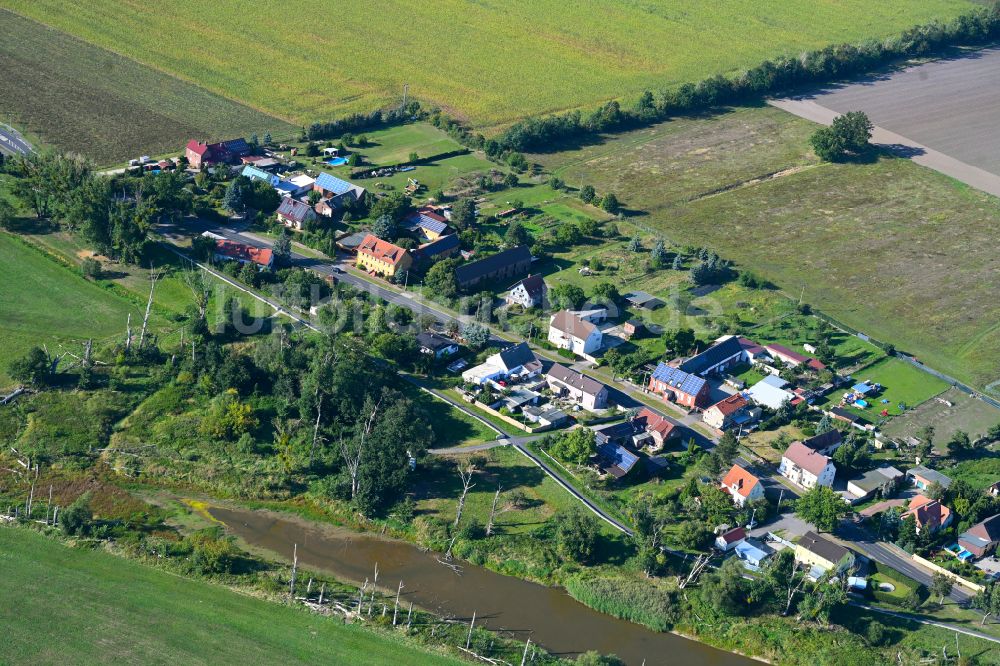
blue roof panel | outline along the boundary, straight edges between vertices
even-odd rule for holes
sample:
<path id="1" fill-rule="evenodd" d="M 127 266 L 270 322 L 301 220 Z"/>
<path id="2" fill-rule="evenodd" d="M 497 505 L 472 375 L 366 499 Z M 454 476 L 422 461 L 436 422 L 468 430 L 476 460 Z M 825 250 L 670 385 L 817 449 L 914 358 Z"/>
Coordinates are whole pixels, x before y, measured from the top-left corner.
<path id="1" fill-rule="evenodd" d="M 353 185 L 328 173 L 320 173 L 316 180 L 316 186 L 325 191 L 332 192 L 336 195 L 341 195 L 353 189 Z"/>
<path id="2" fill-rule="evenodd" d="M 653 379 L 664 383 L 671 387 L 676 388 L 689 395 L 696 395 L 702 390 L 706 383 L 706 380 L 677 368 L 674 368 L 661 362 L 657 366 L 652 375 Z"/>
<path id="3" fill-rule="evenodd" d="M 616 466 L 626 473 L 631 470 L 639 459 L 636 455 L 630 452 L 623 447 L 609 442 L 597 446 L 598 453 L 609 462 L 612 466 Z"/>

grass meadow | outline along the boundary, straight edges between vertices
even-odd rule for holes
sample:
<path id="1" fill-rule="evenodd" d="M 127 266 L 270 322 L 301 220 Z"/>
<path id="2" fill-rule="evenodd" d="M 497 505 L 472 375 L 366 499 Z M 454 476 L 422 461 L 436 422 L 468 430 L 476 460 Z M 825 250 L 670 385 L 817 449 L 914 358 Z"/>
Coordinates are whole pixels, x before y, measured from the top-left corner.
<path id="1" fill-rule="evenodd" d="M 1000 378 L 1000 303 L 993 296 L 992 281 L 983 278 L 995 269 L 995 229 L 1000 219 L 999 201 L 907 160 L 882 156 L 868 164 L 819 164 L 808 148 L 808 137 L 816 126 L 771 108 L 744 108 L 707 119 L 678 120 L 612 138 L 581 150 L 534 157 L 574 187 L 591 184 L 600 192 L 613 191 L 634 214 L 628 221 L 679 245 L 707 246 L 776 284 L 795 300 L 800 299 L 877 339 L 887 340 L 935 368 L 982 388 Z"/>
<path id="2" fill-rule="evenodd" d="M 284 5 L 223 0 L 218 2 L 134 3 L 117 0 L 66 3 L 55 0 L 1 0 L 4 7 L 227 97 L 300 124 L 399 101 L 405 82 L 412 97 L 443 107 L 482 126 L 500 125 L 528 115 L 593 105 L 614 98 L 637 96 L 644 89 L 659 89 L 721 73 L 733 73 L 768 58 L 834 43 L 885 37 L 918 23 L 950 18 L 973 5 L 967 0 L 899 0 L 895 2 L 782 0 L 724 0 L 708 4 L 667 2 L 523 0 L 476 2 L 468 0 L 378 0 L 362 3 L 314 0 L 292 18 Z"/>
<path id="3" fill-rule="evenodd" d="M 276 118 L 135 61 L 0 9 L 0 91 L 0 119 L 27 130 L 30 138 L 65 151 L 85 154 L 104 166 L 140 156 L 179 152 L 188 139 L 219 139 L 270 131 L 275 138 L 291 135 L 296 129 Z M 174 42 L 168 33 L 161 38 L 166 47 Z"/>
<path id="4" fill-rule="evenodd" d="M 96 550 L 73 548 L 25 529 L 0 529 L 0 563 L 5 574 L 0 578 L 0 597 L 11 602 L 0 605 L 0 621 L 6 629 L 0 639 L 0 652 L 9 663 L 184 663 L 188 664 L 245 663 L 328 663 L 375 664 L 396 663 L 438 665 L 462 663 L 392 638 L 380 636 L 365 629 L 231 591 L 222 587 L 170 574 Z"/>

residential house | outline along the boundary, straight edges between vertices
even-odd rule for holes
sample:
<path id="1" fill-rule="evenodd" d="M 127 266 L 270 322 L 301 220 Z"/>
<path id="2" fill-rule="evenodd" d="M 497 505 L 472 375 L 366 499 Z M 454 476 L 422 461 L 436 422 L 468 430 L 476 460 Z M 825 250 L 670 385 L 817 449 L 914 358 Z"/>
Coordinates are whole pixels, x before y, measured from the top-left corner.
<path id="1" fill-rule="evenodd" d="M 189 141 L 185 149 L 185 155 L 190 166 L 196 169 L 212 164 L 228 164 L 250 154 L 251 150 L 249 145 L 242 137 L 212 144 L 199 142 L 195 140 Z"/>
<path id="2" fill-rule="evenodd" d="M 671 421 L 648 408 L 643 406 L 632 420 L 636 427 L 640 428 L 652 438 L 652 443 L 646 446 L 653 452 L 660 451 L 671 438 L 679 435 L 680 429 Z"/>
<path id="3" fill-rule="evenodd" d="M 519 305 L 526 309 L 541 307 L 544 303 L 547 292 L 547 287 L 541 275 L 530 275 L 512 286 L 505 297 L 505 302 L 509 305 Z"/>
<path id="4" fill-rule="evenodd" d="M 639 459 L 639 457 L 622 446 L 609 442 L 597 445 L 597 453 L 601 469 L 616 479 L 619 479 L 625 476 L 632 470 Z"/>
<path id="5" fill-rule="evenodd" d="M 748 389 L 746 394 L 754 403 L 776 410 L 787 402 L 791 402 L 796 396 L 785 388 L 789 383 L 776 375 L 769 375 Z"/>
<path id="6" fill-rule="evenodd" d="M 257 181 L 258 180 L 266 183 L 272 187 L 276 187 L 279 183 L 281 179 L 277 176 L 253 165 L 247 164 L 242 170 L 241 175 L 253 181 Z"/>
<path id="7" fill-rule="evenodd" d="M 739 465 L 735 463 L 722 480 L 721 488 L 729 494 L 737 506 L 742 507 L 746 502 L 756 500 L 764 497 L 764 490 L 763 485 L 758 478 Z"/>
<path id="8" fill-rule="evenodd" d="M 456 268 L 455 275 L 459 288 L 466 290 L 485 282 L 496 280 L 508 280 L 527 273 L 531 263 L 531 253 L 527 246 L 519 246 L 498 253 L 485 258 L 462 265 Z"/>
<path id="9" fill-rule="evenodd" d="M 772 357 L 781 361 L 788 366 L 795 367 L 805 364 L 812 369 L 818 371 L 826 368 L 825 364 L 813 358 L 798 353 L 780 344 L 769 344 L 764 347 Z"/>
<path id="10" fill-rule="evenodd" d="M 735 556 L 739 558 L 747 569 L 754 571 L 759 570 L 762 565 L 774 552 L 770 547 L 756 539 L 748 537 L 742 542 L 737 544 L 734 549 Z"/>
<path id="11" fill-rule="evenodd" d="M 870 431 L 874 429 L 874 425 L 866 419 L 852 410 L 837 406 L 832 408 L 825 413 L 838 420 L 848 423 L 859 430 Z"/>
<path id="12" fill-rule="evenodd" d="M 449 230 L 448 221 L 445 217 L 427 209 L 422 209 L 413 212 L 405 217 L 403 227 L 412 233 L 418 234 L 426 242 L 430 242 L 438 239 L 447 234 Z"/>
<path id="13" fill-rule="evenodd" d="M 559 348 L 569 350 L 576 354 L 583 356 L 591 354 L 601 348 L 603 337 L 600 329 L 590 321 L 571 311 L 564 310 L 557 313 L 551 317 L 548 333 L 548 341 Z"/>
<path id="14" fill-rule="evenodd" d="M 831 429 L 825 432 L 806 439 L 802 441 L 805 446 L 823 455 L 832 455 L 843 443 L 843 435 L 838 429 Z"/>
<path id="15" fill-rule="evenodd" d="M 632 318 L 623 323 L 621 329 L 621 336 L 626 340 L 631 340 L 644 334 L 646 330 L 645 323 L 640 319 L 636 318 Z"/>
<path id="16" fill-rule="evenodd" d="M 737 338 L 731 337 L 713 345 L 702 352 L 680 364 L 679 368 L 683 371 L 701 376 L 707 376 L 722 373 L 731 367 L 743 362 L 746 358 L 742 347 Z"/>
<path id="17" fill-rule="evenodd" d="M 702 417 L 704 422 L 710 426 L 719 430 L 727 430 L 730 426 L 747 423 L 751 418 L 750 411 L 750 403 L 743 395 L 736 393 L 721 400 L 705 410 Z"/>
<path id="18" fill-rule="evenodd" d="M 463 380 L 475 384 L 482 384 L 488 381 L 506 380 L 512 378 L 517 379 L 535 377 L 541 372 L 542 365 L 525 341 L 507 348 L 487 358 L 486 362 L 463 372 Z"/>
<path id="19" fill-rule="evenodd" d="M 847 491 L 850 495 L 849 499 L 854 503 L 866 500 L 873 496 L 876 492 L 890 481 L 903 476 L 903 472 L 894 467 L 887 465 L 869 471 L 860 477 L 847 482 Z"/>
<path id="20" fill-rule="evenodd" d="M 783 454 L 779 468 L 779 473 L 794 483 L 806 489 L 810 489 L 818 485 L 823 486 L 832 486 L 836 473 L 836 469 L 830 458 L 810 449 L 800 442 L 793 442 Z"/>
<path id="21" fill-rule="evenodd" d="M 745 337 L 740 336 L 736 338 L 742 349 L 745 357 L 748 362 L 753 363 L 760 361 L 770 360 L 769 355 L 764 347 L 753 341 Z M 716 341 L 719 342 L 730 336 L 723 336 Z"/>
<path id="22" fill-rule="evenodd" d="M 959 536 L 958 545 L 968 551 L 977 559 L 984 557 L 994 552 L 1000 540 L 1000 514 L 996 514 L 978 523 Z"/>
<path id="23" fill-rule="evenodd" d="M 331 202 L 330 200 L 321 199 L 314 205 L 314 211 L 320 216 L 328 218 L 332 218 L 337 209 Z"/>
<path id="24" fill-rule="evenodd" d="M 839 574 L 852 568 L 855 562 L 855 556 L 852 551 L 836 543 L 813 532 L 809 531 L 801 537 L 794 547 L 796 561 L 812 567 L 811 576 L 817 579 L 828 572 Z"/>
<path id="25" fill-rule="evenodd" d="M 540 407 L 526 406 L 522 407 L 522 413 L 527 421 L 538 424 L 540 427 L 545 428 L 557 427 L 562 425 L 570 418 L 562 411 L 545 405 Z"/>
<path id="26" fill-rule="evenodd" d="M 273 254 L 271 248 L 260 248 L 224 239 L 216 239 L 216 245 L 214 254 L 215 260 L 226 261 L 236 261 L 242 264 L 252 263 L 263 269 L 270 269 L 273 264 Z"/>
<path id="27" fill-rule="evenodd" d="M 409 269 L 414 261 L 408 251 L 387 241 L 381 239 L 369 233 L 357 249 L 357 266 L 368 272 L 375 273 L 388 277 L 392 277 L 401 272 Z"/>
<path id="28" fill-rule="evenodd" d="M 342 208 L 350 202 L 360 200 L 365 194 L 365 188 L 353 184 L 327 173 L 320 173 L 314 182 L 313 190 L 320 192 L 322 198 L 330 201 L 335 208 Z"/>
<path id="29" fill-rule="evenodd" d="M 728 530 L 718 535 L 715 540 L 714 544 L 717 549 L 723 552 L 727 552 L 735 548 L 744 541 L 747 535 L 744 527 L 737 527 Z"/>
<path id="30" fill-rule="evenodd" d="M 1000 480 L 992 484 L 983 491 L 987 494 L 992 497 L 1000 496 Z"/>
<path id="31" fill-rule="evenodd" d="M 285 197 L 282 200 L 276 212 L 278 221 L 287 227 L 301 231 L 308 222 L 316 219 L 316 215 L 313 209 L 306 203 L 290 197 Z"/>
<path id="32" fill-rule="evenodd" d="M 649 379 L 648 390 L 667 400 L 689 408 L 703 407 L 707 404 L 710 393 L 710 388 L 706 380 L 697 376 L 667 365 L 661 362 L 657 366 Z"/>
<path id="33" fill-rule="evenodd" d="M 917 466 L 907 470 L 906 475 L 917 489 L 927 491 L 933 483 L 937 483 L 943 487 L 948 489 L 952 482 L 951 478 L 941 473 L 923 466 Z"/>
<path id="34" fill-rule="evenodd" d="M 665 302 L 644 291 L 636 291 L 625 294 L 624 297 L 629 304 L 635 307 L 652 311 L 665 306 Z"/>
<path id="35" fill-rule="evenodd" d="M 416 339 L 420 352 L 425 354 L 432 355 L 437 359 L 453 355 L 459 351 L 459 346 L 451 339 L 431 331 L 425 331 L 417 335 Z"/>
<path id="36" fill-rule="evenodd" d="M 931 534 L 950 525 L 953 517 L 950 509 L 937 500 L 933 500 L 923 495 L 918 495 L 910 500 L 907 511 L 900 516 L 901 520 L 911 516 L 915 519 L 917 534 L 921 533 L 925 528 Z"/>
<path id="37" fill-rule="evenodd" d="M 546 375 L 546 381 L 549 387 L 560 396 L 570 399 L 584 408 L 590 411 L 607 408 L 608 388 L 600 382 L 557 363 L 552 366 Z"/>

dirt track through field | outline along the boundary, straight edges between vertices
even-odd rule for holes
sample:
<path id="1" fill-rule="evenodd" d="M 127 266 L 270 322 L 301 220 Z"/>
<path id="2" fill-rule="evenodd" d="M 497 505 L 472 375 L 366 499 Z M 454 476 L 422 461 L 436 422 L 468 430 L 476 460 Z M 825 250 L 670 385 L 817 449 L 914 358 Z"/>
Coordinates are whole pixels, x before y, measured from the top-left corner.
<path id="1" fill-rule="evenodd" d="M 772 105 L 812 121 L 828 124 L 839 114 L 855 110 L 865 111 L 876 126 L 873 138 L 875 143 L 892 147 L 915 162 L 943 173 L 987 193 L 1000 196 L 1000 103 L 1000 49 L 986 49 L 971 54 L 932 62 L 877 76 L 852 84 L 827 87 L 817 92 L 771 101 Z"/>

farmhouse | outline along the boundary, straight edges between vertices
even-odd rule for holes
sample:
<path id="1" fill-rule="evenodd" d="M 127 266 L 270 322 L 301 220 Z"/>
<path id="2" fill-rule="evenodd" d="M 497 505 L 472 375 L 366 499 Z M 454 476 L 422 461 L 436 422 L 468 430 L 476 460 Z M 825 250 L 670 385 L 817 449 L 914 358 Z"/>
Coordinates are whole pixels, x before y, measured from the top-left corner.
<path id="1" fill-rule="evenodd" d="M 314 211 L 307 203 L 286 196 L 282 200 L 276 212 L 278 221 L 290 228 L 301 231 L 306 224 L 317 217 Z"/>
<path id="2" fill-rule="evenodd" d="M 765 346 L 765 348 L 771 356 L 789 366 L 794 367 L 804 364 L 815 370 L 820 370 L 825 369 L 825 365 L 817 360 L 798 353 L 780 344 L 770 344 Z"/>
<path id="3" fill-rule="evenodd" d="M 456 268 L 455 274 L 458 285 L 461 289 L 465 290 L 487 281 L 511 279 L 528 272 L 532 258 L 528 246 L 518 246 L 476 261 L 465 264 Z"/>
<path id="4" fill-rule="evenodd" d="M 724 430 L 733 425 L 743 424 L 751 420 L 750 403 L 743 395 L 737 393 L 721 400 L 704 411 L 703 421 L 710 426 L 719 430 Z"/>
<path id="5" fill-rule="evenodd" d="M 757 343 L 745 337 L 740 336 L 736 338 L 740 346 L 747 361 L 752 363 L 762 359 L 768 359 L 769 356 L 765 348 Z M 716 342 L 723 342 L 726 338 L 734 336 L 724 336 L 719 338 Z"/>
<path id="6" fill-rule="evenodd" d="M 273 264 L 273 254 L 270 248 L 260 248 L 224 239 L 217 239 L 214 258 L 221 261 L 236 261 L 242 264 L 254 263 L 262 269 L 270 269 Z"/>
<path id="7" fill-rule="evenodd" d="M 784 453 L 778 470 L 780 474 L 799 486 L 809 489 L 818 485 L 823 486 L 832 486 L 837 469 L 829 458 L 810 449 L 800 442 L 793 442 Z"/>
<path id="8" fill-rule="evenodd" d="M 763 485 L 758 478 L 739 465 L 735 463 L 722 480 L 721 489 L 729 493 L 736 505 L 741 507 L 747 502 L 762 498 L 764 494 Z"/>
<path id="9" fill-rule="evenodd" d="M 504 301 L 509 305 L 519 305 L 526 309 L 542 306 L 546 297 L 547 287 L 541 275 L 530 275 L 515 284 L 509 289 Z"/>
<path id="10" fill-rule="evenodd" d="M 795 545 L 795 560 L 813 567 L 810 575 L 817 579 L 828 572 L 838 574 L 849 569 L 854 565 L 855 557 L 852 551 L 811 531 L 805 533 Z"/>
<path id="11" fill-rule="evenodd" d="M 775 375 L 769 375 L 753 386 L 747 392 L 747 396 L 754 402 L 772 409 L 777 410 L 784 404 L 793 400 L 796 396 L 791 392 L 784 389 L 788 382 Z"/>
<path id="12" fill-rule="evenodd" d="M 328 200 L 333 207 L 341 208 L 349 202 L 360 200 L 365 195 L 365 189 L 326 173 L 320 173 L 314 182 L 313 189 L 320 192 L 322 198 Z"/>
<path id="13" fill-rule="evenodd" d="M 923 495 L 918 495 L 910 500 L 907 511 L 900 516 L 901 520 L 911 516 L 915 519 L 917 533 L 919 534 L 926 529 L 929 533 L 933 533 L 950 525 L 953 517 L 950 509 L 937 500 L 933 500 Z"/>
<path id="14" fill-rule="evenodd" d="M 588 410 L 593 411 L 607 407 L 608 390 L 605 385 L 593 379 L 557 363 L 552 366 L 546 375 L 547 385 L 560 397 L 568 398 Z"/>
<path id="15" fill-rule="evenodd" d="M 421 245 L 412 251 L 415 260 L 423 262 L 427 262 L 454 256 L 461 250 L 461 241 L 457 234 L 450 235 L 442 236 L 430 242 Z"/>
<path id="16" fill-rule="evenodd" d="M 599 328 L 579 313 L 563 310 L 552 316 L 548 333 L 548 341 L 559 348 L 569 350 L 576 354 L 583 356 L 590 354 L 601 348 L 603 337 Z"/>
<path id="17" fill-rule="evenodd" d="M 523 379 L 537 376 L 542 369 L 542 365 L 525 341 L 507 348 L 487 358 L 486 362 L 463 372 L 463 380 L 475 384 L 482 384 L 488 381 L 503 380 L 510 378 Z"/>
<path id="18" fill-rule="evenodd" d="M 272 187 L 276 187 L 280 183 L 280 178 L 277 176 L 252 165 L 247 164 L 242 170 L 241 175 L 248 178 L 252 181 L 260 181 L 265 182 Z"/>
<path id="19" fill-rule="evenodd" d="M 978 523 L 959 536 L 958 544 L 976 558 L 982 558 L 994 552 L 1000 540 L 1000 514 L 996 514 Z"/>
<path id="20" fill-rule="evenodd" d="M 420 352 L 425 354 L 432 355 L 436 358 L 441 358 L 455 354 L 459 351 L 459 346 L 451 339 L 434 332 L 426 331 L 417 335 L 416 339 Z"/>
<path id="21" fill-rule="evenodd" d="M 932 484 L 937 483 L 943 487 L 948 489 L 952 482 L 951 478 L 941 473 L 923 466 L 916 466 L 907 471 L 906 475 L 912 482 L 914 486 L 920 490 L 927 490 Z"/>
<path id="22" fill-rule="evenodd" d="M 710 393 L 710 387 L 705 379 L 672 367 L 660 362 L 649 379 L 648 390 L 660 396 L 665 400 L 672 401 L 689 408 L 703 407 L 707 404 Z"/>
<path id="23" fill-rule="evenodd" d="M 393 277 L 398 273 L 409 269 L 413 261 L 411 255 L 404 249 L 381 239 L 369 233 L 362 242 L 357 251 L 357 266 L 371 273 L 376 273 L 388 277 Z"/>
<path id="24" fill-rule="evenodd" d="M 680 364 L 680 370 L 701 376 L 706 376 L 720 373 L 735 365 L 745 361 L 745 355 L 742 347 L 736 337 L 730 337 L 710 347 L 704 351 Z"/>
<path id="25" fill-rule="evenodd" d="M 191 167 L 197 169 L 212 164 L 228 164 L 252 153 L 249 144 L 242 138 L 230 140 L 211 144 L 199 142 L 195 140 L 189 141 L 185 149 L 185 155 Z"/>

